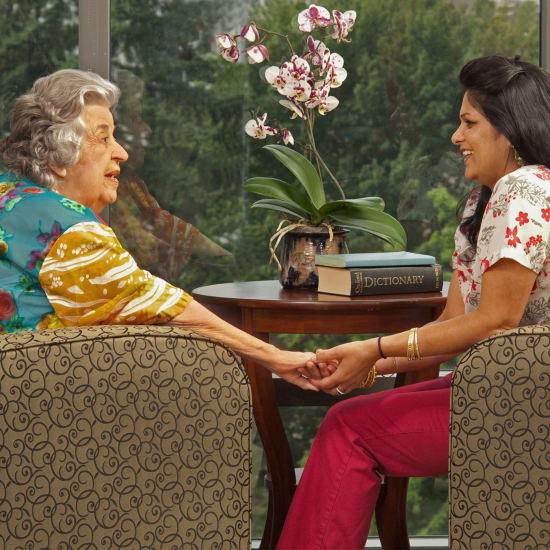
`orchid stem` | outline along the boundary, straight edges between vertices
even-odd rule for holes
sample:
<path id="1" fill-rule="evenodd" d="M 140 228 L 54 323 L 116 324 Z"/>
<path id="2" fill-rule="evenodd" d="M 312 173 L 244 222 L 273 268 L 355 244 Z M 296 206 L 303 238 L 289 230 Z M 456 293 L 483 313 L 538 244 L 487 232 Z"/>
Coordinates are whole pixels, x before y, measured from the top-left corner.
<path id="1" fill-rule="evenodd" d="M 281 37 L 285 39 L 293 56 L 295 53 L 291 43 L 288 37 L 288 35 L 286 35 L 265 29 L 256 25 L 252 22 L 256 27 L 259 31 L 266 33 L 266 36 L 263 37 L 259 43 L 262 43 L 268 34 L 275 35 Z"/>
<path id="2" fill-rule="evenodd" d="M 330 178 L 336 186 L 343 200 L 347 200 L 346 199 L 343 189 L 334 175 L 323 160 L 316 147 L 315 141 L 313 133 L 313 119 L 315 113 L 311 112 L 306 121 L 306 127 L 312 150 L 315 156 L 318 168 L 319 174 L 321 177 L 321 171 L 319 165 L 323 166 L 324 169 Z"/>

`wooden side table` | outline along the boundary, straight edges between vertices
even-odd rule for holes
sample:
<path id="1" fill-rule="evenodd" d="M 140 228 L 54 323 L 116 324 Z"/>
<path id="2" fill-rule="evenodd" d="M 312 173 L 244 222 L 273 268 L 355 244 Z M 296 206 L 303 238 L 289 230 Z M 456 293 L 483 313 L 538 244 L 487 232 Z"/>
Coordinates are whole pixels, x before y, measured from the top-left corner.
<path id="1" fill-rule="evenodd" d="M 397 332 L 420 326 L 437 318 L 443 310 L 446 300 L 445 293 L 400 294 L 351 298 L 318 293 L 314 291 L 282 289 L 278 281 L 255 281 L 212 285 L 195 289 L 192 294 L 202 304 L 227 321 L 267 342 L 271 333 L 324 334 L 352 334 Z M 245 364 L 251 384 L 254 414 L 258 430 L 265 450 L 268 468 L 272 481 L 266 525 L 260 549 L 274 549 L 279 538 L 292 497 L 296 482 L 293 462 L 290 449 L 279 413 L 271 373 L 246 359 Z M 407 478 L 387 478 L 385 491 L 381 494 L 376 511 L 377 524 L 383 549 L 409 549 L 406 521 L 406 506 Z M 432 379 L 438 376 L 439 367 L 433 369 L 402 374 L 396 378 L 396 386 Z"/>

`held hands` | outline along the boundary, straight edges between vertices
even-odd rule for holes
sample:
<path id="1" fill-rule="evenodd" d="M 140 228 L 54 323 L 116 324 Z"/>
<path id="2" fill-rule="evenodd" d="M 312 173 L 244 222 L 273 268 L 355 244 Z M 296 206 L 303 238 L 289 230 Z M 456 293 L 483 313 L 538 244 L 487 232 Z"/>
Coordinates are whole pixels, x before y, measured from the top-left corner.
<path id="1" fill-rule="evenodd" d="M 296 385 L 303 389 L 318 391 L 320 389 L 311 383 L 313 376 L 304 375 L 303 372 L 312 372 L 319 369 L 315 366 L 315 354 L 310 352 L 301 352 L 285 351 L 274 347 L 268 358 L 262 359 L 257 359 L 257 361 L 283 379 Z M 313 364 L 310 369 L 305 366 L 309 364 Z"/>
<path id="2" fill-rule="evenodd" d="M 375 363 L 380 358 L 375 340 L 351 342 L 337 346 L 328 350 L 317 350 L 316 357 L 317 364 L 338 364 L 328 376 L 321 379 L 310 377 L 312 385 L 332 395 L 344 394 L 360 386 Z M 308 370 L 313 367 L 313 363 L 308 363 Z"/>

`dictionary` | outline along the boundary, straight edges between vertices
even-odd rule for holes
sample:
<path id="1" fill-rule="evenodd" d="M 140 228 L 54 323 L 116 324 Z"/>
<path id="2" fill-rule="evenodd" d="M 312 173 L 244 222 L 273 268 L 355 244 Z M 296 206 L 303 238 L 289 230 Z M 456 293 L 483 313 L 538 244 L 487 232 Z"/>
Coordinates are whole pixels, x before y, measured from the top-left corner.
<path id="1" fill-rule="evenodd" d="M 361 268 L 339 268 L 324 266 L 317 266 L 318 272 L 318 292 L 325 293 L 352 296 L 359 296 L 404 293 L 427 292 L 440 292 L 443 284 L 442 266 L 438 264 L 423 266 L 383 267 Z"/>

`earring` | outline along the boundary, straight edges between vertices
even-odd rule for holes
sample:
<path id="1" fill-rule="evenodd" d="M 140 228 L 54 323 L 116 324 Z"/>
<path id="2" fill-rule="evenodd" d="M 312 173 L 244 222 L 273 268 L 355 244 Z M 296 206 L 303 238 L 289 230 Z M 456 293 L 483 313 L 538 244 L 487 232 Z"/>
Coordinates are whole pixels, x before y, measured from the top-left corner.
<path id="1" fill-rule="evenodd" d="M 515 147 L 513 147 L 514 155 L 514 157 L 516 161 L 520 167 L 525 165 L 526 164 L 525 161 L 519 154 Z"/>

